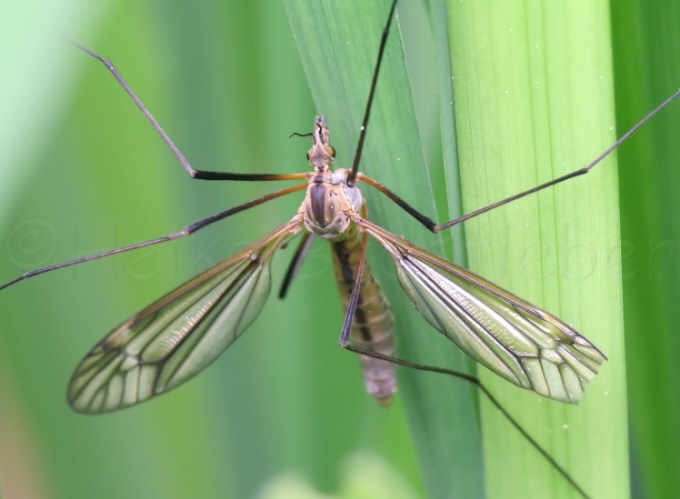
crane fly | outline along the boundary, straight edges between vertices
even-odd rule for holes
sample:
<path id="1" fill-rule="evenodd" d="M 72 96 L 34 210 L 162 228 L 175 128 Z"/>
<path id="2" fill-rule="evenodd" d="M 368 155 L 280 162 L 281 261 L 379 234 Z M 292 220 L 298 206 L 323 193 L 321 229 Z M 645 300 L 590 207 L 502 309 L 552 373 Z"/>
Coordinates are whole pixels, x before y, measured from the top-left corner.
<path id="1" fill-rule="evenodd" d="M 136 404 L 174 388 L 204 369 L 239 337 L 260 312 L 270 289 L 269 265 L 276 250 L 304 230 L 331 242 L 336 277 L 347 313 L 339 344 L 346 347 L 350 339 L 363 353 L 360 358 L 368 392 L 385 405 L 396 391 L 396 365 L 383 358 L 371 357 L 369 351 L 391 357 L 395 349 L 391 314 L 386 300 L 365 260 L 368 235 L 380 242 L 394 259 L 401 284 L 418 311 L 433 325 L 478 362 L 514 384 L 558 401 L 577 404 L 605 357 L 594 345 L 561 320 L 486 280 L 412 244 L 369 221 L 360 189 L 350 185 L 351 169 L 329 170 L 335 154 L 324 116 L 317 116 L 308 158 L 314 172 L 305 175 L 309 182 L 275 193 L 275 197 L 306 188 L 307 194 L 297 214 L 289 222 L 153 303 L 117 327 L 88 354 L 75 371 L 68 390 L 69 403 L 77 411 L 87 413 L 109 412 Z M 355 178 L 389 192 L 376 181 L 360 173 Z"/>
<path id="2" fill-rule="evenodd" d="M 302 231 L 331 241 L 338 285 L 347 313 L 339 343 L 346 348 L 351 340 L 360 357 L 368 392 L 385 405 L 396 391 L 396 365 L 385 358 L 393 356 L 395 345 L 389 305 L 365 260 L 368 236 L 382 244 L 393 258 L 401 286 L 424 318 L 478 362 L 517 386 L 560 402 L 576 404 L 606 358 L 600 350 L 563 321 L 473 273 L 435 255 L 368 221 L 363 196 L 355 184 L 362 181 L 378 189 L 435 233 L 458 223 L 458 219 L 438 226 L 380 183 L 357 170 L 378 74 L 376 70 L 355 164 L 351 169 L 330 170 L 335 154 L 325 116 L 316 116 L 308 158 L 313 172 L 292 174 L 234 174 L 193 170 L 111 63 L 83 46 L 78 47 L 105 64 L 145 113 L 193 177 L 242 181 L 306 179 L 305 183 L 275 192 L 195 223 L 180 233 L 26 274 L 18 280 L 46 271 L 188 235 L 225 217 L 278 197 L 305 189 L 307 194 L 297 214 L 283 226 L 164 296 L 118 326 L 85 357 L 73 375 L 68 392 L 69 403 L 80 413 L 104 413 L 128 407 L 174 388 L 204 369 L 237 339 L 261 311 L 270 288 L 269 264 L 276 250 Z M 392 6 L 380 47 L 377 68 L 381 62 L 396 2 Z M 304 251 L 299 251 L 296 260 L 304 258 Z"/>
<path id="3" fill-rule="evenodd" d="M 270 289 L 270 263 L 277 250 L 299 234 L 305 234 L 284 281 L 284 293 L 315 237 L 326 239 L 331 244 L 335 273 L 346 315 L 339 343 L 359 354 L 367 391 L 382 404 L 388 404 L 396 390 L 396 364 L 405 362 L 393 358 L 396 348 L 389 305 L 365 259 L 369 237 L 381 244 L 394 261 L 400 284 L 411 301 L 427 321 L 479 363 L 515 385 L 561 403 L 578 404 L 587 385 L 607 358 L 597 347 L 565 322 L 472 272 L 443 259 L 369 221 L 365 200 L 356 184 L 362 182 L 382 192 L 433 232 L 438 232 L 491 209 L 589 171 L 655 113 L 679 95 L 672 96 L 598 158 L 584 168 L 447 223 L 438 226 L 381 183 L 357 171 L 384 49 L 397 1 L 393 1 L 381 43 L 356 157 L 352 168 L 331 169 L 335 157 L 325 116 L 316 116 L 311 134 L 312 147 L 306 154 L 313 171 L 294 174 L 238 174 L 194 170 L 110 62 L 78 44 L 81 49 L 104 63 L 148 118 L 189 174 L 196 179 L 253 181 L 305 180 L 296 186 L 283 189 L 196 222 L 180 232 L 165 237 L 29 272 L 1 286 L 0 290 L 27 278 L 87 261 L 187 236 L 221 219 L 285 195 L 306 190 L 306 195 L 298 211 L 288 222 L 164 296 L 115 328 L 87 354 L 75 371 L 68 389 L 68 401 L 76 411 L 90 414 L 105 413 L 132 406 L 174 388 L 203 370 L 236 340 L 256 318 L 264 304 Z"/>

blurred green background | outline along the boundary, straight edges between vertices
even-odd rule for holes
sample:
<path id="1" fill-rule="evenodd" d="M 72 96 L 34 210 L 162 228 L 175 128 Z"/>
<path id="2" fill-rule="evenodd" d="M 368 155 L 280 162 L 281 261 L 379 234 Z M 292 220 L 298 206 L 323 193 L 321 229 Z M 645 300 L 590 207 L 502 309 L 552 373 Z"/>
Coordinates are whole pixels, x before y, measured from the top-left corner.
<path id="1" fill-rule="evenodd" d="M 363 480 L 387 481 L 370 475 L 397 473 L 415 490 L 422 486 L 401 403 L 385 411 L 365 395 L 357 360 L 336 345 L 342 319 L 327 248 L 318 243 L 285 302 L 272 297 L 255 326 L 216 364 L 189 385 L 151 403 L 105 417 L 87 417 L 71 412 L 64 395 L 70 374 L 82 356 L 115 325 L 163 293 L 288 220 L 299 207 L 300 195 L 254 209 L 180 242 L 54 273 L 7 289 L 2 305 L 0 363 L 2 386 L 3 479 L 8 491 L 23 491 L 23 497 L 253 497 L 284 473 L 298 474 L 309 486 L 329 493 Z M 168 234 L 194 221 L 266 193 L 280 186 L 191 181 L 135 106 L 101 64 L 58 38 L 61 33 L 111 58 L 196 168 L 245 172 L 295 172 L 309 169 L 304 158 L 310 139 L 288 139 L 292 132 L 309 132 L 316 112 L 283 4 L 279 2 L 120 2 L 13 5 L 18 34 L 4 33 L 3 55 L 26 67 L 22 74 L 4 67 L 8 114 L 2 113 L 8 139 L 3 164 L 2 278 L 7 280 L 21 271 Z M 278 286 L 294 247 L 275 260 L 273 286 Z M 41 23 L 32 16 L 43 8 L 51 11 Z"/>
<path id="2" fill-rule="evenodd" d="M 348 497 L 426 496 L 423 474 L 431 497 L 475 496 L 450 487 L 469 475 L 441 457 L 437 442 L 481 473 L 473 389 L 463 409 L 440 407 L 440 419 L 428 419 L 424 391 L 417 383 L 442 384 L 440 380 L 402 375 L 410 416 L 421 453 L 419 466 L 400 396 L 390 410 L 383 410 L 365 395 L 356 359 L 335 345 L 342 318 L 325 246 L 317 243 L 285 302 L 272 298 L 256 323 L 217 363 L 186 386 L 140 407 L 99 418 L 73 414 L 64 400 L 68 378 L 82 356 L 115 325 L 163 293 L 290 218 L 301 198 L 292 196 L 239 215 L 187 239 L 38 277 L 2 292 L 0 303 L 0 476 L 8 497 L 255 497 L 275 482 L 281 497 L 302 497 L 307 487 Z M 328 82 L 303 68 L 287 15 L 307 8 L 297 3 L 216 1 L 195 3 L 153 1 L 47 2 L 35 0 L 3 8 L 0 54 L 0 283 L 23 271 L 168 234 L 198 219 L 270 191 L 273 186 L 191 181 L 126 95 L 101 65 L 57 37 L 65 35 L 112 59 L 195 168 L 244 172 L 304 172 L 307 139 L 288 139 L 289 133 L 309 131 L 315 113 L 324 112 L 342 128 L 335 143 L 345 166 L 353 155 L 352 128 L 358 126 L 354 101 L 342 117 L 344 102 L 324 102 L 323 92 L 342 92 L 363 103 L 366 87 L 354 90 L 351 77 L 367 86 L 365 74 L 352 67 L 324 68 Z M 680 404 L 673 361 L 677 346 L 677 221 L 678 109 L 662 115 L 619 154 L 624 262 L 623 273 L 633 487 L 635 497 L 671 497 L 677 490 Z M 617 125 L 622 132 L 680 85 L 679 13 L 674 2 L 623 0 L 611 3 Z M 376 40 L 387 6 L 377 5 L 374 13 L 337 14 L 336 23 L 353 27 Z M 368 156 L 365 170 L 404 194 L 411 179 L 393 167 L 375 167 Z M 436 150 L 427 138 L 432 118 L 419 112 L 432 169 L 425 183 L 442 185 Z M 470 451 L 448 443 L 456 437 L 440 431 L 441 422 L 471 437 Z M 275 287 L 292 252 L 291 247 L 273 261 Z M 419 185 L 412 199 L 427 212 L 433 197 Z M 321 36 L 310 41 L 309 52 L 336 53 Z M 380 119 L 396 130 L 413 126 L 379 114 L 375 127 L 381 131 Z M 441 220 L 456 201 L 440 201 L 442 189 L 434 189 Z M 446 237 L 427 248 L 451 256 L 451 241 Z M 417 80 L 431 68 L 412 59 L 411 74 Z M 420 242 L 421 235 L 395 223 L 389 228 Z M 422 42 L 417 26 L 428 21 L 418 17 L 411 41 Z M 486 35 L 483 17 L 474 28 L 483 41 Z M 540 14 L 540 5 L 520 1 L 521 7 Z M 299 21 L 298 36 L 314 26 Z M 383 205 L 376 205 L 378 220 L 385 216 Z"/>

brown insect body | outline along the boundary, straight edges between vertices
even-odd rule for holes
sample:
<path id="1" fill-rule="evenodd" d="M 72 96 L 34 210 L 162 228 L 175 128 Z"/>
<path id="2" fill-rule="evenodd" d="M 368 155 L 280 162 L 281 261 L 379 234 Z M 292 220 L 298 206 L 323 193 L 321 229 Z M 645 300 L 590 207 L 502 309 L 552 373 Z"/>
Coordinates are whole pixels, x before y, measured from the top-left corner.
<path id="1" fill-rule="evenodd" d="M 358 188 L 347 186 L 348 170 L 340 169 L 333 172 L 328 169 L 333 162 L 335 150 L 330 146 L 330 137 L 324 116 L 316 116 L 313 135 L 313 145 L 307 156 L 316 173 L 310 177 L 307 195 L 299 211 L 304 220 L 305 227 L 314 234 L 328 240 L 331 244 L 336 279 L 344 310 L 347 310 L 350 295 L 358 274 L 362 240 L 361 234 L 348 215 L 365 209 L 363 196 Z M 356 346 L 390 356 L 394 354 L 396 348 L 393 330 L 393 320 L 388 303 L 369 267 L 365 264 L 360 286 L 358 303 L 353 319 L 350 338 Z M 364 355 L 359 355 L 368 394 L 372 395 L 383 405 L 389 404 L 396 389 L 396 364 Z"/>

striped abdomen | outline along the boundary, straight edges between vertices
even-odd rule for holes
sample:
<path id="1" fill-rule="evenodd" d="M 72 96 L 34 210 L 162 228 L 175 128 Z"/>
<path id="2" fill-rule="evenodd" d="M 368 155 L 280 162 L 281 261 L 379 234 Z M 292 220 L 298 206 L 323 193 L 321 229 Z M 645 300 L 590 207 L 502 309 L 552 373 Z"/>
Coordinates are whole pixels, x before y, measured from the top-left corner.
<path id="1" fill-rule="evenodd" d="M 393 332 L 393 319 L 388 303 L 367 263 L 366 262 L 361 285 L 360 294 L 351 330 L 351 340 L 357 346 L 391 356 L 395 350 L 395 340 Z M 361 246 L 361 235 L 352 223 L 345 240 L 331 242 L 336 278 L 344 310 L 346 311 L 350 295 L 355 281 Z M 381 405 L 389 404 L 396 389 L 396 364 L 364 355 L 359 355 L 367 391 L 377 399 Z"/>

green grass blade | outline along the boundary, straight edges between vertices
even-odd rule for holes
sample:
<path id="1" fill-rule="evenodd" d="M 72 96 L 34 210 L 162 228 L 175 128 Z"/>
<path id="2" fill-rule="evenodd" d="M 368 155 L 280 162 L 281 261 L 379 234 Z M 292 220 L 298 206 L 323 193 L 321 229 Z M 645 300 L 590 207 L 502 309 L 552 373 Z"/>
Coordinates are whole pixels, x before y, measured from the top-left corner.
<path id="1" fill-rule="evenodd" d="M 379 36 L 386 20 L 389 2 L 290 2 L 286 3 L 319 114 L 326 114 L 338 154 L 336 165 L 350 167 L 376 58 Z M 463 382 L 438 376 L 400 370 L 401 391 L 407 408 L 428 492 L 431 497 L 478 497 L 483 494 L 481 455 L 476 417 L 476 389 Z M 360 169 L 392 189 L 428 215 L 435 216 L 433 178 L 428 175 L 410 86 L 398 42 L 398 29 L 395 25 L 386 53 Z M 395 312 L 400 355 L 415 361 L 463 370 L 470 362 L 416 313 L 398 284 L 393 266 L 381 248 L 374 248 L 368 253 Z M 371 219 L 385 227 L 438 253 L 443 253 L 445 248 L 440 238 L 433 236 L 385 198 L 365 187 Z M 435 164 L 435 178 L 440 178 L 442 168 Z M 427 33 L 426 25 L 421 27 L 419 33 Z M 409 19 L 409 15 L 401 14 L 400 19 Z"/>
<path id="2" fill-rule="evenodd" d="M 680 348 L 678 330 L 680 311 L 677 305 L 677 284 L 680 279 L 676 244 L 680 235 L 678 217 L 680 147 L 676 138 L 680 123 L 679 104 L 675 103 L 646 126 L 635 139 L 624 145 L 619 156 L 622 216 L 624 297 L 631 424 L 633 489 L 637 497 L 672 497 L 680 488 L 677 471 L 680 466 L 680 430 L 677 424 L 680 414 L 675 353 Z M 617 122 L 620 131 L 626 130 L 680 86 L 680 18 L 675 1 L 659 0 L 651 2 L 630 1 L 618 2 L 612 13 L 616 70 Z"/>
<path id="3" fill-rule="evenodd" d="M 519 2 L 453 2 L 449 14 L 464 200 L 468 212 L 582 167 L 614 141 L 613 78 L 610 51 L 608 3 L 581 2 L 534 4 Z M 504 405 L 593 498 L 628 496 L 626 393 L 621 308 L 620 246 L 616 166 L 610 159 L 587 176 L 506 206 L 465 224 L 471 268 L 526 299 L 560 316 L 599 346 L 611 358 L 592 383 L 579 407 L 565 406 L 516 389 L 486 372 L 481 376 Z M 482 402 L 488 491 L 491 497 L 578 497 L 574 490 L 486 402 Z"/>

